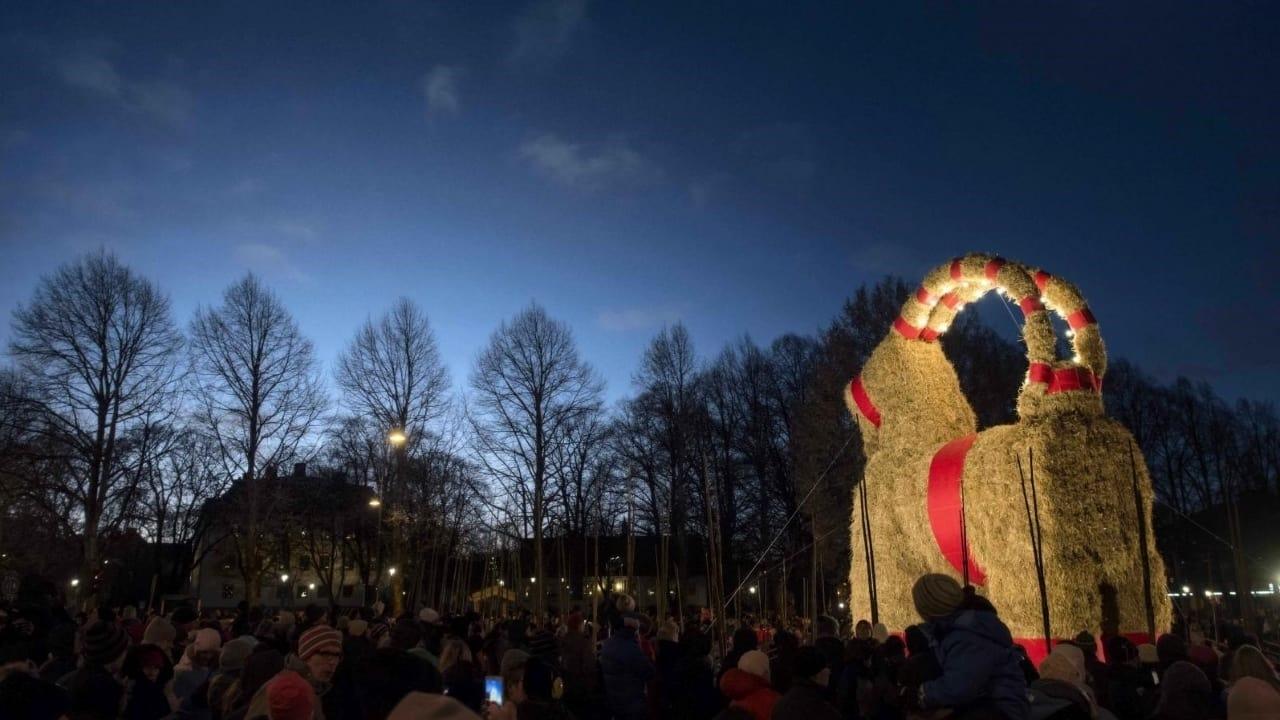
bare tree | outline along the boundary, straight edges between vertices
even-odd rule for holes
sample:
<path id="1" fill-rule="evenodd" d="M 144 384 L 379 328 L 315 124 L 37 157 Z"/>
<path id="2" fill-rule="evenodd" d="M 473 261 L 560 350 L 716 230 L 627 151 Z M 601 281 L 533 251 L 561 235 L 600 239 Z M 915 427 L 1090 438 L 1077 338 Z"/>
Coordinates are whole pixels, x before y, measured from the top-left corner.
<path id="1" fill-rule="evenodd" d="M 389 518 L 396 521 L 406 514 L 405 465 L 414 448 L 426 447 L 429 423 L 441 416 L 447 408 L 448 374 L 442 362 L 426 315 L 409 299 L 401 298 L 378 321 L 368 320 L 339 358 L 336 378 L 348 404 L 355 412 L 372 420 L 383 436 L 398 431 L 391 485 L 383 498 Z M 396 566 L 405 567 L 406 553 L 402 521 L 392 522 L 392 560 Z M 406 572 L 391 577 L 393 606 L 399 611 Z"/>
<path id="2" fill-rule="evenodd" d="M 99 567 L 102 535 L 118 525 L 134 492 L 136 475 L 127 472 L 120 460 L 120 439 L 143 424 L 159 419 L 157 409 L 169 408 L 179 380 L 177 356 L 183 342 L 171 319 L 168 299 L 153 285 L 106 252 L 99 252 L 65 265 L 40 281 L 30 303 L 15 310 L 10 351 L 30 384 L 27 398 L 37 407 L 46 431 L 57 435 L 66 448 L 71 470 L 64 485 L 50 489 L 74 502 L 83 538 L 81 562 L 84 573 L 91 578 Z"/>
<path id="3" fill-rule="evenodd" d="M 604 387 L 590 366 L 580 359 L 570 330 L 565 324 L 549 317 L 543 308 L 535 304 L 500 326 L 477 359 L 470 381 L 473 392 L 472 423 L 475 432 L 477 462 L 497 488 L 507 492 L 518 507 L 522 527 L 533 534 L 533 576 L 543 581 L 543 540 L 553 448 L 564 441 L 571 425 L 599 408 Z M 544 582 L 535 595 L 535 610 L 542 611 Z"/>
<path id="4" fill-rule="evenodd" d="M 191 324 L 191 355 L 203 421 L 219 445 L 221 460 L 229 475 L 244 478 L 246 503 L 243 531 L 237 534 L 237 554 L 249 601 L 258 602 L 264 560 L 258 546 L 263 495 L 259 480 L 260 471 L 292 458 L 320 421 L 325 408 L 325 398 L 311 342 L 302 335 L 297 324 L 277 296 L 250 274 L 228 288 L 219 307 L 198 309 Z"/>

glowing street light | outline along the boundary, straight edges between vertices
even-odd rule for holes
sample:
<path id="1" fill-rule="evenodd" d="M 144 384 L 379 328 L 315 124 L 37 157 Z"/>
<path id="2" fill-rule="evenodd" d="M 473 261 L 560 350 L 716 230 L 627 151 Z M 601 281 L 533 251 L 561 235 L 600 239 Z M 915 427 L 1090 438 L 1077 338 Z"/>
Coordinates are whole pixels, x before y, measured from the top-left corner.
<path id="1" fill-rule="evenodd" d="M 1189 594 L 1190 590 L 1189 586 L 1183 585 L 1181 588 L 1181 592 L 1184 594 Z"/>
<path id="2" fill-rule="evenodd" d="M 80 580 L 78 578 L 75 578 L 71 579 L 70 584 L 72 587 L 76 587 L 80 584 Z"/>
<path id="3" fill-rule="evenodd" d="M 375 497 L 369 500 L 368 503 L 369 507 L 373 508 L 377 508 L 381 506 L 381 500 Z"/>
<path id="4" fill-rule="evenodd" d="M 504 587 L 505 585 L 505 580 L 499 578 L 498 583 L 499 587 Z"/>
<path id="5" fill-rule="evenodd" d="M 843 602 L 839 602 L 838 604 L 838 608 L 842 610 L 845 608 L 845 603 Z"/>
<path id="6" fill-rule="evenodd" d="M 315 590 L 317 584 L 313 583 L 309 583 L 307 587 L 311 590 Z"/>
<path id="7" fill-rule="evenodd" d="M 614 583 L 614 590 L 619 592 L 623 590 L 624 584 L 620 581 Z"/>
<path id="8" fill-rule="evenodd" d="M 390 444 L 397 447 L 404 445 L 407 441 L 407 436 L 403 430 L 395 429 L 390 432 L 387 439 Z"/>
<path id="9" fill-rule="evenodd" d="M 757 593 L 757 588 L 756 586 L 752 586 L 749 588 L 749 592 L 753 595 Z"/>
<path id="10" fill-rule="evenodd" d="M 393 577 L 396 573 L 396 571 L 397 571 L 395 567 L 390 567 L 388 571 L 389 575 Z"/>
<path id="11" fill-rule="evenodd" d="M 282 573 L 280 576 L 280 581 L 283 583 L 288 582 L 290 576 L 286 573 Z"/>
<path id="12" fill-rule="evenodd" d="M 529 579 L 531 584 L 536 584 L 537 578 L 535 577 L 530 577 L 530 579 Z"/>

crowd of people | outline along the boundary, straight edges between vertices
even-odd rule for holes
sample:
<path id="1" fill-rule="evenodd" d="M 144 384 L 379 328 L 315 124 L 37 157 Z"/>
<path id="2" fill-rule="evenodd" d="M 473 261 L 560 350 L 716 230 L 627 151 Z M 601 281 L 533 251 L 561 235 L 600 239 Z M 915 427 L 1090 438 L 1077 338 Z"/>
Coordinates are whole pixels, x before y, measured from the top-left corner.
<path id="1" fill-rule="evenodd" d="M 1013 639 L 990 602 L 945 575 L 925 575 L 912 588 L 920 623 L 893 635 L 882 625 L 860 621 L 846 632 L 826 615 L 810 626 L 744 619 L 728 625 L 722 643 L 717 624 L 705 613 L 657 618 L 641 612 L 627 594 L 610 595 L 590 623 L 580 608 L 538 619 L 527 613 L 499 618 L 470 613 L 443 616 L 429 607 L 394 617 L 381 603 L 354 611 L 312 606 L 269 613 L 242 603 L 235 613 L 218 616 L 185 606 L 140 618 L 135 607 L 102 608 L 74 617 L 61 607 L 27 603 L 0 609 L 0 718 L 94 720 L 266 720 L 468 718 L 495 720 L 639 720 L 670 718 L 742 720 L 896 720 L 910 718 L 993 720 L 1280 720 L 1280 678 L 1257 640 L 1237 631 L 1223 646 L 1165 634 L 1153 645 L 1136 645 L 1121 635 L 1097 641 L 1088 631 L 1056 645 L 1036 668 Z"/>

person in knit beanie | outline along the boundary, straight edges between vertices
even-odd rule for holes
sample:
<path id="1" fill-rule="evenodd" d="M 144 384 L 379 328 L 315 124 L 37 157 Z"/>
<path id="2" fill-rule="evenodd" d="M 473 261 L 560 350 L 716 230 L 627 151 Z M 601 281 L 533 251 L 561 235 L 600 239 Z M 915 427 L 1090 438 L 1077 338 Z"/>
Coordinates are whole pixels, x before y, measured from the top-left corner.
<path id="1" fill-rule="evenodd" d="M 342 636 L 338 631 L 325 625 L 316 625 L 299 636 L 296 653 L 287 659 L 286 667 L 297 672 L 311 682 L 317 696 L 322 698 L 329 689 L 333 678 L 343 657 Z"/>
<path id="2" fill-rule="evenodd" d="M 1244 677 L 1234 683 L 1229 691 L 1227 699 L 1227 720 L 1273 720 L 1280 717 L 1280 693 L 1270 683 L 1255 677 Z"/>
<path id="3" fill-rule="evenodd" d="M 780 695 L 770 684 L 771 671 L 768 656 L 758 650 L 750 650 L 741 656 L 736 667 L 728 670 L 722 675 L 719 684 L 720 690 L 730 701 L 730 706 L 745 710 L 756 720 L 769 720 Z"/>
<path id="4" fill-rule="evenodd" d="M 921 627 L 935 649 L 942 669 L 941 677 L 922 683 L 912 699 L 921 709 L 987 707 L 1009 718 L 1024 718 L 1029 711 L 1025 677 L 1009 630 L 987 602 L 966 602 L 966 592 L 954 578 L 941 574 L 926 574 L 917 579 L 911 590 L 915 608 L 925 622 Z"/>
<path id="5" fill-rule="evenodd" d="M 223 707 L 226 693 L 239 677 L 254 646 L 250 639 L 241 637 L 234 639 L 222 646 L 217 665 L 217 670 L 210 680 L 208 690 L 208 704 L 210 708 L 218 709 Z"/>
<path id="6" fill-rule="evenodd" d="M 164 689 L 173 676 L 173 666 L 166 652 L 154 644 L 144 644 L 132 647 L 126 656 L 123 671 L 126 678 L 127 697 L 124 717 L 134 720 L 157 720 L 168 715 L 173 710 Z"/>
<path id="7" fill-rule="evenodd" d="M 69 698 L 69 716 L 79 718 L 115 718 L 123 711 L 124 687 L 119 677 L 128 645 L 128 639 L 123 629 L 113 621 L 99 620 L 85 629 L 83 636 L 83 665 L 60 680 L 58 684 L 67 691 Z"/>
<path id="8" fill-rule="evenodd" d="M 317 699 L 311 684 L 296 672 L 285 669 L 265 685 L 268 712 L 267 717 L 271 720 L 312 720 L 316 713 Z"/>

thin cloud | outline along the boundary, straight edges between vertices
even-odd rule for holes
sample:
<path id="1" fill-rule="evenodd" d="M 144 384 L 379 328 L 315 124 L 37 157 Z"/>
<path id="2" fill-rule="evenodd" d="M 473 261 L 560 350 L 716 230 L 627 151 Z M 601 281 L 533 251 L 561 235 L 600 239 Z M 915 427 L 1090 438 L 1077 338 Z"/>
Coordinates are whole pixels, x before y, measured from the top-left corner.
<path id="1" fill-rule="evenodd" d="M 128 112 L 144 116 L 173 127 L 184 126 L 190 122 L 193 112 L 193 99 L 191 93 L 182 85 L 166 79 L 139 80 L 125 77 L 103 53 L 82 51 L 54 59 L 54 70 L 67 87 L 110 103 Z"/>
<path id="2" fill-rule="evenodd" d="M 599 311 L 597 317 L 597 323 L 602 329 L 612 332 L 632 332 L 642 330 L 654 329 L 674 323 L 681 319 L 681 313 L 675 308 L 633 307 L 629 308 L 607 309 Z"/>
<path id="3" fill-rule="evenodd" d="M 316 240 L 319 236 L 319 232 L 312 226 L 306 223 L 293 220 L 281 220 L 274 224 L 274 229 L 282 235 L 292 239 L 310 242 Z"/>
<path id="4" fill-rule="evenodd" d="M 292 282 L 309 283 L 313 281 L 312 277 L 297 266 L 281 248 L 263 243 L 244 243 L 234 246 L 232 254 L 234 261 L 245 268 L 266 277 L 276 278 Z"/>
<path id="5" fill-rule="evenodd" d="M 592 144 L 567 141 L 554 134 L 544 134 L 523 143 L 519 149 L 519 156 L 530 164 L 539 173 L 564 185 L 585 189 L 597 189 L 604 186 L 643 184 L 661 178 L 661 170 L 641 153 L 620 140 Z"/>
<path id="6" fill-rule="evenodd" d="M 426 98 L 428 115 L 445 112 L 456 115 L 460 108 L 458 85 L 462 72 L 461 68 L 453 66 L 437 65 L 430 70 L 424 77 L 422 81 L 422 90 Z"/>
<path id="7" fill-rule="evenodd" d="M 586 12 L 586 0 L 538 0 L 528 6 L 515 20 L 513 25 L 516 38 L 510 58 L 514 63 L 546 63 L 556 60 L 566 52 L 574 35 L 584 23 Z"/>

